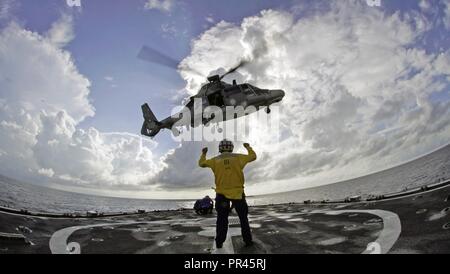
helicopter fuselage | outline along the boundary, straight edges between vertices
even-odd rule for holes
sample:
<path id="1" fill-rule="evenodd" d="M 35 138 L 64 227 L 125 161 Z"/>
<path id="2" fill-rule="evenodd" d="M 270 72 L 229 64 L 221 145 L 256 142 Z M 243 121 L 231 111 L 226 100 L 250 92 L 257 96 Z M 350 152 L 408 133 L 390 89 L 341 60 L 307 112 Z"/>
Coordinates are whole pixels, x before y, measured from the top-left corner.
<path id="1" fill-rule="evenodd" d="M 145 120 L 141 134 L 148 136 L 153 137 L 163 128 L 170 129 L 181 126 L 194 127 L 202 125 L 206 125 L 212 122 L 222 122 L 228 120 L 235 119 L 259 110 L 265 107 L 267 113 L 270 113 L 270 106 L 275 103 L 281 102 L 285 95 L 284 90 L 277 90 L 261 89 L 249 84 L 237 84 L 234 80 L 232 85 L 222 81 L 219 76 L 208 77 L 209 83 L 204 85 L 196 95 L 191 97 L 188 102 L 180 112 L 169 117 L 161 121 L 157 121 L 147 104 L 143 105 L 144 118 Z M 216 119 L 218 112 L 222 111 L 222 119 Z"/>

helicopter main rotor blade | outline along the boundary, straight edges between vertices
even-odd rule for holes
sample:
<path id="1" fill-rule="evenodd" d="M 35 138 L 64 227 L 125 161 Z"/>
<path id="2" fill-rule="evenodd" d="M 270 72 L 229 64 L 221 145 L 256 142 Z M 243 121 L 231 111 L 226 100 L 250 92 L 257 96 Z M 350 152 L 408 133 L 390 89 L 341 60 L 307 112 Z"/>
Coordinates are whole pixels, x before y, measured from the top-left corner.
<path id="1" fill-rule="evenodd" d="M 143 46 L 140 51 L 137 57 L 142 60 L 152 63 L 155 63 L 159 65 L 174 69 L 175 70 L 189 71 L 194 73 L 200 76 L 205 77 L 204 75 L 197 71 L 187 66 L 180 66 L 180 61 L 173 58 L 164 54 L 157 50 L 149 47 L 147 46 Z"/>
<path id="2" fill-rule="evenodd" d="M 178 67 L 179 61 L 160 52 L 154 49 L 147 46 L 143 46 L 138 55 L 138 58 L 149 62 L 154 63 L 171 68 L 176 70 Z"/>
<path id="3" fill-rule="evenodd" d="M 244 59 L 242 59 L 237 66 L 234 67 L 229 70 L 224 74 L 220 77 L 220 81 L 221 80 L 226 76 L 232 73 L 233 73 L 240 68 L 248 64 L 249 62 L 248 60 Z"/>

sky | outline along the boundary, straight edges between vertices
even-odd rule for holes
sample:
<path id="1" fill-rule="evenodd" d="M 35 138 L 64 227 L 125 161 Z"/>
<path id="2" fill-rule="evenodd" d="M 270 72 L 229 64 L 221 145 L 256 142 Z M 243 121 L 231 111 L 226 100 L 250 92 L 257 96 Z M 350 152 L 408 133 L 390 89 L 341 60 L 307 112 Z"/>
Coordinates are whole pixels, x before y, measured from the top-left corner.
<path id="1" fill-rule="evenodd" d="M 175 142 L 167 130 L 152 140 L 139 135 L 142 119 L 140 105 L 147 101 L 158 118 L 164 118 L 186 98 L 196 93 L 209 74 L 230 68 L 244 57 L 251 60 L 250 64 L 224 79 L 248 82 L 258 87 L 285 90 L 286 96 L 280 106 L 280 132 L 268 132 L 255 125 L 248 138 L 258 155 L 258 160 L 246 168 L 246 195 L 254 195 L 305 188 L 342 181 L 382 170 L 405 162 L 435 150 L 450 142 L 450 0 L 404 0 L 281 1 L 251 0 L 247 1 L 105 0 L 79 0 L 80 7 L 65 0 L 0 0 L 0 174 L 26 182 L 72 191 L 103 195 L 144 198 L 196 198 L 212 191 L 213 177 L 212 172 L 196 167 L 202 146 L 210 147 L 209 157 L 217 153 L 217 142 Z M 145 44 L 180 61 L 180 67 L 193 67 L 204 76 L 181 69 L 174 70 L 140 60 L 136 55 Z M 236 143 L 236 152 L 244 152 L 241 143 Z"/>

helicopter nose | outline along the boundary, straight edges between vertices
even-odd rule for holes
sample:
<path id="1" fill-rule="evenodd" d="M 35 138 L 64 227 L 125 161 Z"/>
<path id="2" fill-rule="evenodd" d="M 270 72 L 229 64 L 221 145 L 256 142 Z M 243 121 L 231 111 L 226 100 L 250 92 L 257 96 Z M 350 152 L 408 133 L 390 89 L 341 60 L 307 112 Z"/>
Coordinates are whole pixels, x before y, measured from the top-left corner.
<path id="1" fill-rule="evenodd" d="M 285 92 L 282 90 L 273 90 L 270 92 L 272 99 L 273 102 L 277 102 L 281 101 L 284 97 L 285 96 Z"/>

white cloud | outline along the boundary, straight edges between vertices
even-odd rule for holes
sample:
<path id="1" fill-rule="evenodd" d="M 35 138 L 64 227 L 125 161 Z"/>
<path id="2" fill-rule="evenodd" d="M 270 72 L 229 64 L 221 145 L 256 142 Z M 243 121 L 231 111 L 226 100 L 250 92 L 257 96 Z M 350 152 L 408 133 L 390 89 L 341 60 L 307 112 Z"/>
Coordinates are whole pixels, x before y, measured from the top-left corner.
<path id="1" fill-rule="evenodd" d="M 430 4 L 429 0 L 420 0 L 419 5 L 420 8 L 425 11 L 429 10 L 431 7 L 431 2 Z"/>
<path id="2" fill-rule="evenodd" d="M 385 15 L 382 10 L 369 7 L 362 1 L 339 1 L 332 4 L 329 9 L 320 9 L 314 15 L 295 18 L 291 13 L 269 10 L 245 19 L 240 26 L 221 21 L 193 41 L 191 53 L 180 66 L 192 67 L 204 74 L 220 73 L 237 64 L 243 56 L 256 59 L 237 73 L 227 77 L 228 82 L 236 77 L 239 82 L 247 81 L 262 88 L 283 88 L 286 92 L 281 116 L 282 136 L 280 143 L 273 143 L 273 136 L 278 134 L 253 127 L 249 140 L 258 152 L 258 161 L 247 167 L 248 190 L 253 194 L 298 188 L 337 181 L 394 165 L 429 151 L 447 142 L 450 135 L 450 104 L 448 100 L 437 100 L 432 98 L 448 98 L 450 83 L 450 52 L 447 47 L 442 54 L 435 54 L 421 49 L 415 44 L 430 27 L 418 13 Z M 157 145 L 154 141 L 123 133 L 103 133 L 94 128 L 81 129 L 79 123 L 96 112 L 89 100 L 90 81 L 79 73 L 72 61 L 70 53 L 60 48 L 71 39 L 49 39 L 67 35 L 39 35 L 13 24 L 0 32 L 0 161 L 0 173 L 57 182 L 99 188 L 144 189 L 185 190 L 191 187 L 201 187 L 205 189 L 212 184 L 212 173 L 196 166 L 201 147 L 208 145 L 212 154 L 217 152 L 217 143 L 184 143 L 157 160 L 152 151 Z M 184 69 L 181 73 L 188 83 L 186 90 L 191 95 L 195 93 L 205 79 Z"/>
<path id="3" fill-rule="evenodd" d="M 38 174 L 40 174 L 51 178 L 52 176 L 53 178 L 54 172 L 51 168 L 47 169 L 42 168 L 38 170 Z"/>
<path id="4" fill-rule="evenodd" d="M 355 1 L 339 1 L 331 4 L 330 10 L 296 20 L 289 12 L 263 11 L 261 15 L 247 18 L 238 26 L 222 22 L 206 32 L 194 42 L 192 54 L 183 61 L 182 65 L 196 68 L 205 74 L 217 70 L 217 65 L 227 69 L 243 56 L 259 56 L 251 64 L 240 70 L 240 76 L 259 87 L 285 89 L 287 94 L 282 104 L 284 112 L 282 116 L 283 130 L 290 133 L 279 143 L 275 144 L 268 138 L 259 141 L 255 149 L 261 156 L 258 161 L 248 168 L 250 182 L 256 183 L 254 191 L 275 189 L 282 183 L 276 181 L 283 180 L 286 187 L 293 188 L 333 182 L 386 168 L 432 150 L 446 143 L 450 134 L 449 96 L 450 52 L 448 48 L 443 54 L 429 53 L 415 46 L 422 34 L 430 28 L 418 13 L 387 15 L 381 10 L 368 7 Z M 188 88 L 193 95 L 204 79 L 184 70 L 181 75 L 188 81 Z M 441 93 L 445 94 L 446 101 L 435 101 L 432 96 Z"/>
<path id="5" fill-rule="evenodd" d="M 41 115 L 42 131 L 36 136 L 37 142 L 33 149 L 34 156 L 40 167 L 51 169 L 62 179 L 66 176 L 70 176 L 71 180 L 86 186 L 98 186 L 113 185 L 120 186 L 127 185 L 131 186 L 141 184 L 150 178 L 158 170 L 153 162 L 151 150 L 155 146 L 152 142 L 142 145 L 140 137 L 130 136 L 120 134 L 116 135 L 103 134 L 94 128 L 86 130 L 76 128 L 69 117 L 63 111 L 53 116 Z"/>
<path id="6" fill-rule="evenodd" d="M 75 37 L 75 35 L 73 29 L 73 18 L 69 15 L 65 14 L 61 16 L 59 20 L 53 23 L 50 29 L 47 33 L 46 35 L 50 42 L 57 46 L 62 48 L 72 41 Z"/>
<path id="7" fill-rule="evenodd" d="M 157 10 L 164 12 L 169 12 L 175 7 L 175 3 L 174 0 L 148 0 L 145 4 L 145 9 L 150 10 L 154 9 Z"/>
<path id="8" fill-rule="evenodd" d="M 446 0 L 443 0 L 442 2 L 444 6 L 444 17 L 443 19 L 444 25 L 448 31 L 449 29 L 450 31 L 450 2 Z"/>
<path id="9" fill-rule="evenodd" d="M 240 35 L 240 30 L 229 23 L 222 21 L 212 28 L 203 34 L 199 40 L 193 42 L 192 49 L 193 54 L 184 59 L 180 64 L 180 68 L 194 68 L 203 75 L 207 75 L 212 72 L 211 63 L 227 65 L 230 67 L 237 64 L 241 56 L 236 55 L 237 52 L 242 50 L 242 46 L 235 41 Z M 196 94 L 199 89 L 201 84 L 205 81 L 204 77 L 197 74 L 186 73 L 182 72 L 182 76 L 188 81 L 187 89 L 191 95 Z M 214 62 L 210 62 L 210 60 L 214 60 Z"/>
<path id="10" fill-rule="evenodd" d="M 5 19 L 6 19 L 11 15 L 11 11 L 13 7 L 14 1 L 15 0 L 0 0 L 0 20 Z"/>
<path id="11" fill-rule="evenodd" d="M 366 0 L 367 5 L 371 7 L 380 7 L 381 5 L 381 0 Z"/>
<path id="12" fill-rule="evenodd" d="M 81 7 L 82 5 L 82 4 L 81 0 L 66 0 L 66 4 L 70 7 Z"/>
<path id="13" fill-rule="evenodd" d="M 110 87 L 113 88 L 113 89 L 118 87 L 118 86 L 115 82 L 115 78 L 111 76 L 106 76 L 105 75 L 104 80 L 110 83 Z"/>
<path id="14" fill-rule="evenodd" d="M 174 36 L 177 35 L 178 32 L 175 26 L 176 25 L 165 23 L 161 25 L 161 29 L 163 33 L 170 36 Z"/>
<path id="15" fill-rule="evenodd" d="M 23 109 L 24 113 L 38 114 L 43 109 L 53 113 L 62 108 L 77 122 L 94 115 L 94 108 L 88 100 L 90 82 L 78 72 L 68 52 L 62 51 L 47 39 L 35 33 L 27 31 L 13 23 L 1 31 L 0 42 L 2 46 L 0 50 L 1 55 L 0 64 L 2 71 L 0 80 L 2 87 L 0 92 L 4 101 L 4 108 L 8 110 Z"/>
<path id="16" fill-rule="evenodd" d="M 157 161 L 151 151 L 157 144 L 134 135 L 119 133 L 109 134 L 100 132 L 94 128 L 82 129 L 77 125 L 86 118 L 94 115 L 94 108 L 88 100 L 90 81 L 80 74 L 72 61 L 70 53 L 61 49 L 56 41 L 24 29 L 13 23 L 0 32 L 0 116 L 0 162 L 1 160 L 0 173 L 16 178 L 46 182 L 50 179 L 52 183 L 74 184 L 103 188 L 107 186 L 122 187 L 126 186 L 135 187 L 149 180 L 158 170 Z"/>

